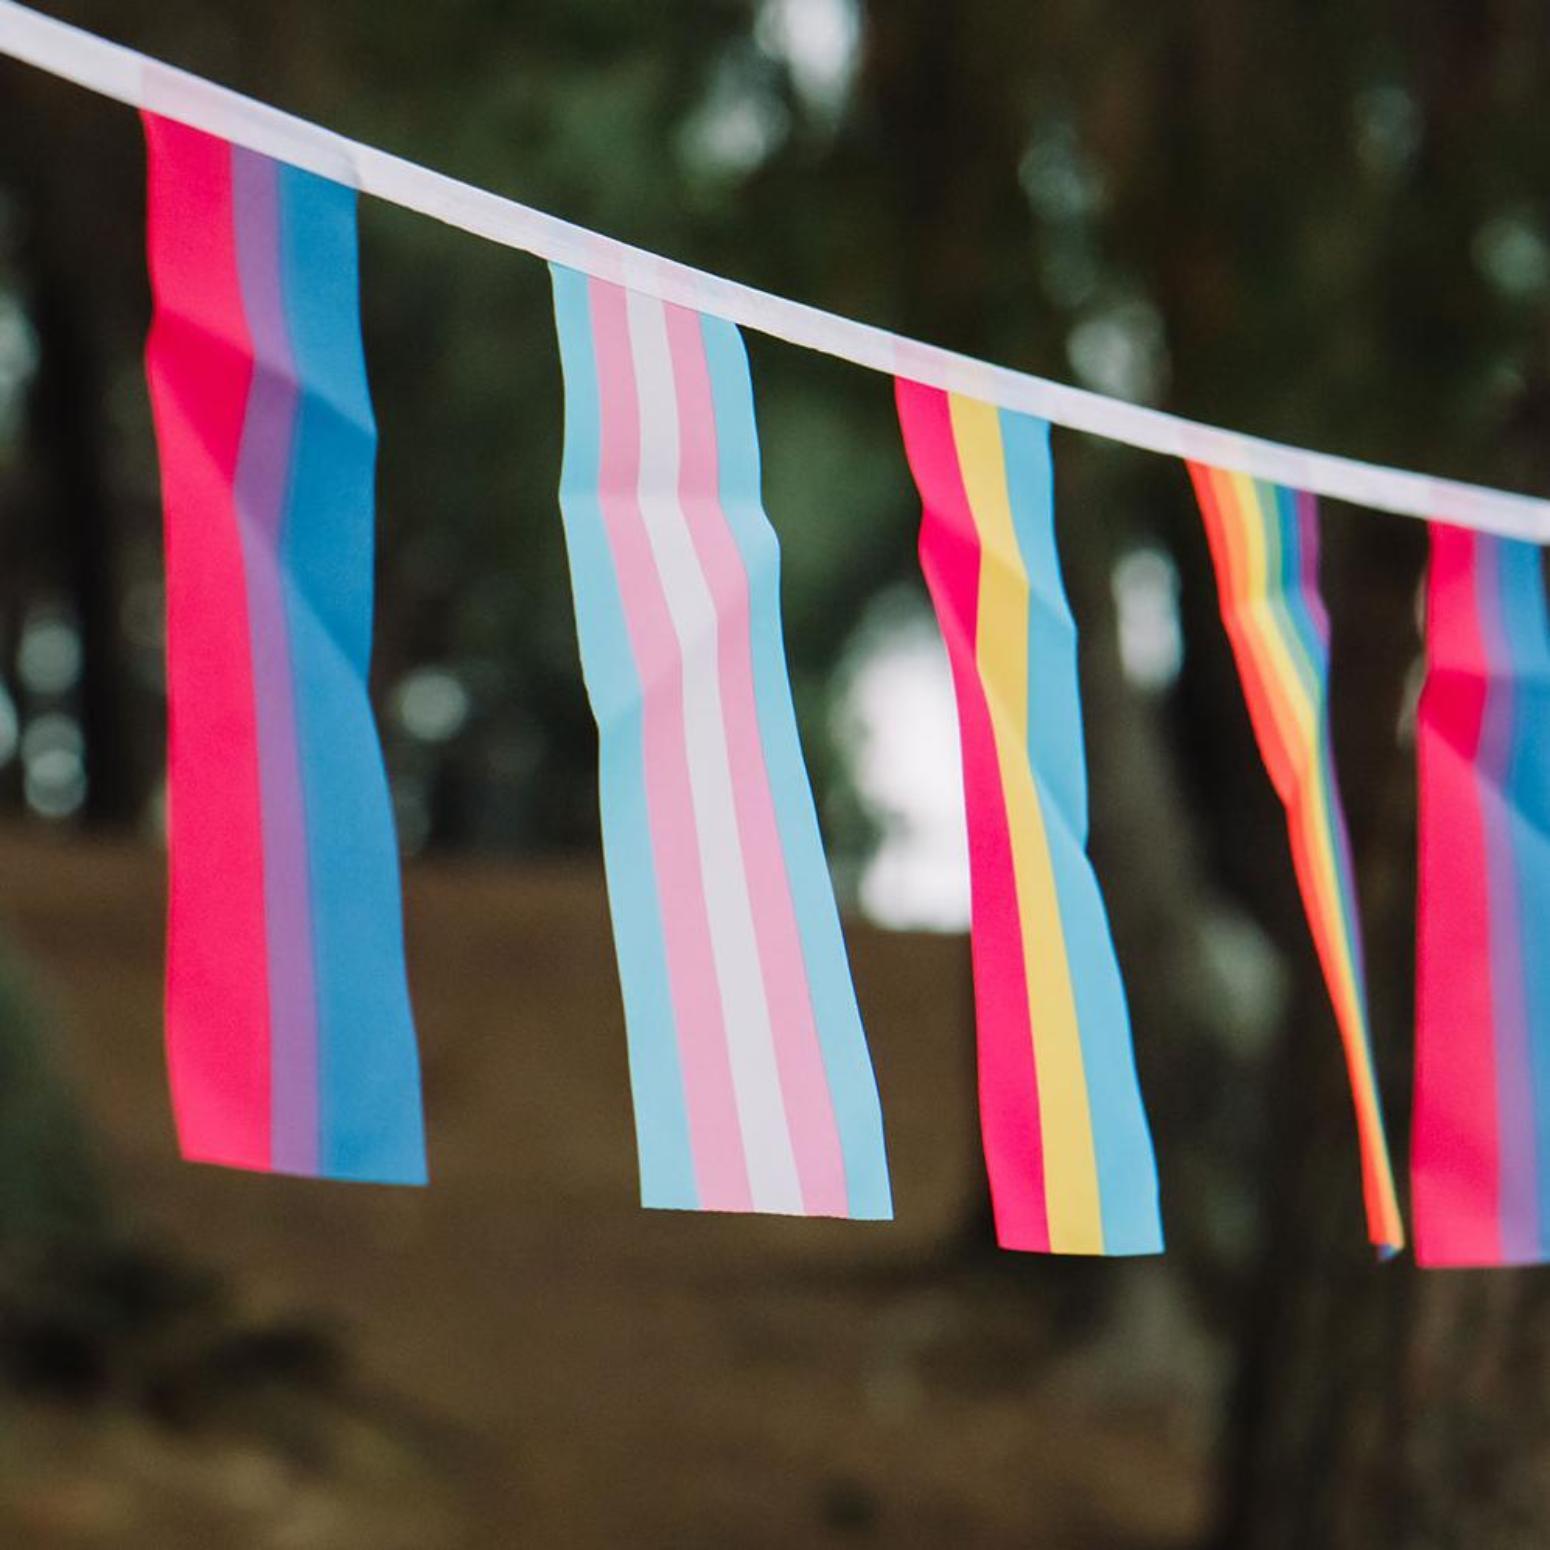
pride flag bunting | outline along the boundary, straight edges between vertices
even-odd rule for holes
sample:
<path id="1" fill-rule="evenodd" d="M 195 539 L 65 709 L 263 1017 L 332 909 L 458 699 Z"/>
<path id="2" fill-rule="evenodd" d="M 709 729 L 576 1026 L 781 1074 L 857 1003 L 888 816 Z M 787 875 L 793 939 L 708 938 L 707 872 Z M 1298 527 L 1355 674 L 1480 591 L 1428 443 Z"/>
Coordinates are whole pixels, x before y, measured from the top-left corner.
<path id="1" fill-rule="evenodd" d="M 355 195 L 348 189 L 149 113 L 149 257 L 155 307 L 146 360 L 161 463 L 166 543 L 170 846 L 167 1036 L 173 1101 L 182 1151 L 189 1159 L 295 1174 L 401 1183 L 425 1181 L 418 1059 L 406 985 L 397 854 L 386 780 L 366 687 L 372 612 L 375 429 L 359 330 Z"/>
<path id="2" fill-rule="evenodd" d="M 552 265 L 567 409 L 561 499 L 586 684 L 600 733 L 600 801 L 607 877 L 625 1007 L 643 1203 L 658 1207 L 878 1218 L 892 1215 L 880 1111 L 797 733 L 778 614 L 778 544 L 762 509 L 757 435 L 745 348 L 734 325 Z"/>
<path id="3" fill-rule="evenodd" d="M 1048 423 L 899 378 L 896 395 L 907 455 L 924 504 L 920 557 L 950 658 L 958 707 L 969 832 L 982 1129 L 998 1237 L 1008 1248 L 1066 1253 L 1140 1254 L 1162 1249 L 1155 1164 L 1135 1070 L 1127 1004 L 1099 887 L 1086 853 L 1087 797 L 1074 626 L 1062 585 L 1054 536 Z"/>
<path id="4" fill-rule="evenodd" d="M 1419 885 L 1416 1086 L 1411 1154 L 1417 1260 L 1430 1265 L 1528 1264 L 1550 1259 L 1550 964 L 1543 950 L 1550 937 L 1550 647 L 1540 549 L 1532 545 L 1433 524 L 1426 615 L 1426 675 L 1419 711 Z"/>
<path id="5" fill-rule="evenodd" d="M 1203 517 L 1217 581 L 1220 605 L 1261 756 L 1286 813 L 1295 873 L 1341 1036 L 1357 1117 L 1364 1195 L 1370 1240 L 1387 1254 L 1404 1242 L 1370 1045 L 1360 930 L 1349 845 L 1334 769 L 1328 711 L 1329 624 L 1318 581 L 1319 511 L 1312 495 L 1194 462 L 1187 464 Z"/>

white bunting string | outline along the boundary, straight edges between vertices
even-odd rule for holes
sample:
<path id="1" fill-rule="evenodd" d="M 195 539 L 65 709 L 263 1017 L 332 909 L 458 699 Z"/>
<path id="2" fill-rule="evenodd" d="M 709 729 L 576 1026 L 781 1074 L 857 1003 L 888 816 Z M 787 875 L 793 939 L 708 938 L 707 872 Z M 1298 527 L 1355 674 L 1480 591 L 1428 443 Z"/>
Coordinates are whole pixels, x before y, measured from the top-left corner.
<path id="1" fill-rule="evenodd" d="M 131 107 L 148 109 L 234 143 L 355 187 L 360 191 L 486 239 L 631 287 L 653 297 L 714 314 L 772 337 L 888 374 L 901 376 L 1152 452 L 1186 458 L 1378 510 L 1447 522 L 1504 536 L 1550 544 L 1550 501 L 1308 450 L 1214 427 L 944 350 L 720 277 L 642 250 L 374 148 L 7 0 L 0 0 L 0 52 Z"/>

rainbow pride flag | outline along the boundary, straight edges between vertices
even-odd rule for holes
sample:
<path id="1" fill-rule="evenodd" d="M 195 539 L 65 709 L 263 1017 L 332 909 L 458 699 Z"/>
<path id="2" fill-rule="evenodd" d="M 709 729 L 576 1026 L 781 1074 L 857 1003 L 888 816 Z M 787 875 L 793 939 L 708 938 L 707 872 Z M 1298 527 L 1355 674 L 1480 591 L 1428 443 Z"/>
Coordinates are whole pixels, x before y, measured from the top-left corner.
<path id="1" fill-rule="evenodd" d="M 170 846 L 167 1036 L 173 1102 L 183 1154 L 190 1159 L 275 1172 L 400 1183 L 425 1180 L 418 1058 L 406 986 L 397 855 L 386 779 L 366 687 L 372 612 L 375 429 L 360 338 L 354 192 L 149 114 L 149 259 L 155 304 L 146 362 L 162 470 L 166 551 Z"/>
<path id="2" fill-rule="evenodd" d="M 906 451 L 924 505 L 919 554 L 951 661 L 958 709 L 969 831 L 982 1130 L 998 1236 L 1007 1248 L 1066 1253 L 1140 1254 L 1162 1249 L 1155 1164 L 1135 1069 L 1126 999 L 1098 884 L 1086 853 L 1088 818 L 1074 623 L 1064 594 L 1055 543 L 1048 423 L 898 378 L 895 391 Z"/>
<path id="3" fill-rule="evenodd" d="M 553 265 L 553 287 L 565 385 L 566 424 L 561 497 L 585 677 L 600 733 L 600 801 L 607 876 L 625 1006 L 643 1202 L 655 1207 L 889 1218 L 891 1203 L 878 1099 L 800 747 L 786 670 L 779 609 L 777 541 L 762 510 L 758 443 L 745 347 L 734 326 Z"/>
<path id="4" fill-rule="evenodd" d="M 1369 1239 L 1386 1253 L 1396 1252 L 1404 1240 L 1372 1059 L 1360 931 L 1348 838 L 1335 775 L 1328 712 L 1329 624 L 1318 582 L 1318 511 L 1312 495 L 1194 462 L 1187 464 L 1204 520 L 1218 587 L 1220 606 L 1262 758 L 1286 813 L 1295 873 L 1340 1032 L 1356 1111 Z"/>
<path id="5" fill-rule="evenodd" d="M 1419 886 L 1416 1081 L 1412 1143 L 1412 1183 L 1417 1259 L 1429 1265 L 1535 1264 L 1550 1258 L 1550 962 L 1541 950 L 1550 940 L 1550 625 L 1547 621 L 1541 551 L 1532 545 L 1433 524 L 1427 598 L 1426 676 L 1419 709 Z"/>

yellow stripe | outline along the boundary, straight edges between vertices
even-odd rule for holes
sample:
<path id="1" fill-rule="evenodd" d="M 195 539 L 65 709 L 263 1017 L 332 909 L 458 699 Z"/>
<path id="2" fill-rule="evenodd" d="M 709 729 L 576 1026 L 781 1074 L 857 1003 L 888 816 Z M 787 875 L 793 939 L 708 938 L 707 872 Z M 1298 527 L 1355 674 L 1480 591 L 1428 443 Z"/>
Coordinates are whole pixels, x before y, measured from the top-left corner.
<path id="1" fill-rule="evenodd" d="M 1275 699 L 1291 713 L 1295 729 L 1306 748 L 1311 748 L 1316 738 L 1316 721 L 1294 658 L 1277 617 L 1278 607 L 1271 600 L 1270 558 L 1267 538 L 1274 515 L 1263 508 L 1255 481 L 1240 473 L 1228 473 L 1250 558 L 1251 608 L 1259 655 L 1265 675 L 1272 682 Z"/>
<path id="2" fill-rule="evenodd" d="M 977 400 L 949 395 L 950 416 L 965 489 L 981 542 L 976 648 L 977 664 L 988 702 L 1007 810 L 1021 925 L 1044 1154 L 1046 1205 L 1052 1251 L 1101 1254 L 1104 1250 L 1101 1205 L 1089 1103 L 1073 989 L 1046 829 L 1028 752 L 1029 585 L 1015 533 L 1007 485 L 998 410 Z"/>

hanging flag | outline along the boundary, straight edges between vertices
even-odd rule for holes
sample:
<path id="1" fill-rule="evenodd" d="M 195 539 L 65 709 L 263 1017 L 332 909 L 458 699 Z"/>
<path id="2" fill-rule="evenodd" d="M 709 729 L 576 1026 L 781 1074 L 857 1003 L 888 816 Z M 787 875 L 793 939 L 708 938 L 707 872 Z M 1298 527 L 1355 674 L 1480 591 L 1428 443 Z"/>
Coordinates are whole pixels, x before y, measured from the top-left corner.
<path id="1" fill-rule="evenodd" d="M 1044 422 L 899 378 L 895 389 L 907 455 L 923 501 L 920 557 L 950 658 L 958 707 L 969 833 L 982 1130 L 999 1241 L 1008 1248 L 1067 1253 L 1138 1254 L 1162 1249 L 1155 1164 L 1135 1070 L 1126 998 L 1097 881 L 1086 853 L 1088 814 L 1074 627 L 1061 580 L 1054 536 L 1049 426 Z"/>
<path id="2" fill-rule="evenodd" d="M 1204 520 L 1218 587 L 1220 606 L 1260 752 L 1286 813 L 1295 873 L 1340 1032 L 1356 1111 L 1369 1239 L 1386 1253 L 1396 1252 L 1404 1240 L 1373 1065 L 1358 914 L 1348 838 L 1335 776 L 1328 713 L 1329 624 L 1318 582 L 1318 513 L 1315 498 L 1308 494 L 1191 461 L 1188 467 Z"/>
<path id="3" fill-rule="evenodd" d="M 879 1105 L 797 733 L 779 620 L 778 544 L 762 509 L 757 436 L 745 349 L 735 326 L 553 265 L 554 294 L 566 394 L 562 505 L 585 677 L 600 733 L 600 801 L 609 891 L 626 1013 L 643 1201 L 647 1206 L 875 1218 L 892 1215 Z"/>
<path id="4" fill-rule="evenodd" d="M 417 1053 L 406 987 L 397 855 L 385 774 L 366 688 L 371 633 L 375 430 L 359 329 L 355 196 L 351 190 L 148 113 L 150 265 L 155 307 L 146 360 L 162 470 L 166 546 L 170 853 L 167 1032 L 173 1100 L 182 1151 L 189 1159 L 296 1174 L 402 1183 L 425 1180 Z"/>
<path id="5" fill-rule="evenodd" d="M 1416 1082 L 1411 1153 L 1417 1260 L 1432 1265 L 1528 1264 L 1550 1259 L 1550 968 L 1541 949 L 1550 938 L 1550 634 L 1538 547 L 1433 524 L 1426 618 L 1426 675 L 1419 711 L 1419 887 Z"/>

